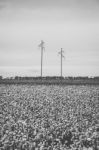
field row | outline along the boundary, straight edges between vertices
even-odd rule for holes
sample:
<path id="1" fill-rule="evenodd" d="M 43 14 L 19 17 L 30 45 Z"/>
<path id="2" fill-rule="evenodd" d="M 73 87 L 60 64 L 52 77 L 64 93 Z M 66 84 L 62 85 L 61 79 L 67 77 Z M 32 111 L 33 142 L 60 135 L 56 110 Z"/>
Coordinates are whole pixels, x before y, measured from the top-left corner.
<path id="1" fill-rule="evenodd" d="M 99 86 L 65 86 L 49 85 L 51 86 L 43 85 L 2 85 L 1 83 L 0 88 L 0 146 L 2 150 L 8 150 L 12 149 L 21 150 L 65 150 L 77 150 L 88 148 L 92 150 L 98 150 L 99 146 Z"/>

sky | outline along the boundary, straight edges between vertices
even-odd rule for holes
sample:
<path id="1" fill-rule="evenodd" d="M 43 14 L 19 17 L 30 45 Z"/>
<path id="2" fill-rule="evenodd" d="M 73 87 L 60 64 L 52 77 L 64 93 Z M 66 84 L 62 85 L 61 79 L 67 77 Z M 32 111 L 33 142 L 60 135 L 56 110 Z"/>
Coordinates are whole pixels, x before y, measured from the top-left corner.
<path id="1" fill-rule="evenodd" d="M 99 0 L 0 0 L 0 75 L 6 77 L 17 76 L 15 75 L 24 76 L 40 76 L 40 72 L 41 52 L 40 48 L 38 46 L 42 39 L 45 43 L 45 50 L 43 54 L 43 76 L 56 76 L 60 75 L 60 55 L 57 54 L 63 47 L 65 59 L 63 59 L 63 76 L 99 76 Z"/>

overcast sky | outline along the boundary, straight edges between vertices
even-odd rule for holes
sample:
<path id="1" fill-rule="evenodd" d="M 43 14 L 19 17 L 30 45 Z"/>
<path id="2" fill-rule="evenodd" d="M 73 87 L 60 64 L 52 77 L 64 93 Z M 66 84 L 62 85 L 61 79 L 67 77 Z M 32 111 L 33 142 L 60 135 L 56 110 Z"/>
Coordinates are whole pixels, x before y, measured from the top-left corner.
<path id="1" fill-rule="evenodd" d="M 63 61 L 63 76 L 99 76 L 99 0 L 0 0 L 0 75 L 7 76 L 21 75 L 24 76 L 26 75 L 31 76 L 40 75 L 40 50 L 38 46 L 41 40 L 44 40 L 45 44 L 45 48 L 43 60 L 43 76 L 50 75 L 60 75 L 60 56 L 57 55 L 61 48 L 63 48 L 65 57 Z"/>

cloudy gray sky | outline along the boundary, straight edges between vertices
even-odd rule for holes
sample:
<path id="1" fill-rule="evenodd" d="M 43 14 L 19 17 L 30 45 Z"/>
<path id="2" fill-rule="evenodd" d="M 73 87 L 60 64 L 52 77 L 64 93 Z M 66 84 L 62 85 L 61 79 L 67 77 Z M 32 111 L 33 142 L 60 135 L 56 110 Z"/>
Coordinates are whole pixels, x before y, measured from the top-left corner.
<path id="1" fill-rule="evenodd" d="M 37 47 L 42 39 L 45 41 L 45 49 L 43 63 L 43 76 L 50 75 L 60 75 L 60 58 L 57 54 L 61 47 L 64 49 L 65 58 L 63 61 L 63 75 L 66 76 L 99 76 L 99 0 L 0 0 L 0 75 L 7 76 L 22 75 L 26 75 L 31 76 L 40 75 L 40 49 Z"/>

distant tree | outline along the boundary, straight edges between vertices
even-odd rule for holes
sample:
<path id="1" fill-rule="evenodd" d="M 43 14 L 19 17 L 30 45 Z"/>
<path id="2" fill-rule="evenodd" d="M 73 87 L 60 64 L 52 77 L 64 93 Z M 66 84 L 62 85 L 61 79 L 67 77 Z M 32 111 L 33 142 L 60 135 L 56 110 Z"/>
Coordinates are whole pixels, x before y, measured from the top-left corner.
<path id="1" fill-rule="evenodd" d="M 69 80 L 73 80 L 73 77 L 69 76 L 71 77 L 68 77 Z"/>
<path id="2" fill-rule="evenodd" d="M 97 76 L 92 79 L 96 80 L 99 80 L 99 76 Z"/>
<path id="3" fill-rule="evenodd" d="M 20 78 L 17 76 L 15 76 L 15 80 L 18 80 Z"/>
<path id="4" fill-rule="evenodd" d="M 0 76 L 0 80 L 4 79 L 2 78 L 4 77 Z"/>

